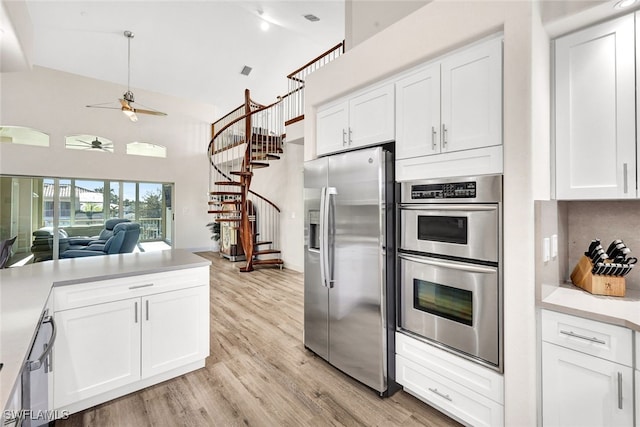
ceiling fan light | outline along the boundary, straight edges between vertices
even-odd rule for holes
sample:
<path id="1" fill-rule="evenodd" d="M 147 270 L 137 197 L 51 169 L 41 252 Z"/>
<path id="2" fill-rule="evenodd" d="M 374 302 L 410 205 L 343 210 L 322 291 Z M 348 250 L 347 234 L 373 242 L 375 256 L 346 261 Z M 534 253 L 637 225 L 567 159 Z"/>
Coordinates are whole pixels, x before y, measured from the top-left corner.
<path id="1" fill-rule="evenodd" d="M 138 120 L 138 118 L 134 111 L 126 109 L 122 109 L 123 113 L 133 122 L 137 122 Z"/>

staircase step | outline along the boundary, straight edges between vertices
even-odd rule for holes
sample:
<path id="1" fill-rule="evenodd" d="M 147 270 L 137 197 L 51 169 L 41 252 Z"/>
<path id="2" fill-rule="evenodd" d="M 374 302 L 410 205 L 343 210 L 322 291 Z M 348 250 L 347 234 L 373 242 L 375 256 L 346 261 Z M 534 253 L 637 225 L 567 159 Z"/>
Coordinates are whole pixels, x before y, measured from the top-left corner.
<path id="1" fill-rule="evenodd" d="M 280 259 L 267 259 L 265 260 L 253 260 L 253 262 L 252 262 L 254 266 L 261 265 L 283 265 L 284 261 Z"/>
<path id="2" fill-rule="evenodd" d="M 209 210 L 208 213 L 217 214 L 238 214 L 242 213 L 240 211 L 228 210 Z"/>
<path id="3" fill-rule="evenodd" d="M 258 241 L 254 243 L 254 246 L 267 245 L 269 245 L 273 243 L 274 242 L 268 241 Z"/>
<path id="4" fill-rule="evenodd" d="M 266 153 L 265 155 L 264 153 L 256 154 L 254 153 L 251 158 L 252 161 L 257 160 L 279 160 L 280 158 L 279 156 L 272 154 Z"/>
<path id="5" fill-rule="evenodd" d="M 253 160 L 250 164 L 252 168 L 264 168 L 269 166 L 269 164 L 267 163 L 257 162 L 253 162 Z"/>
<path id="6" fill-rule="evenodd" d="M 242 176 L 252 176 L 253 174 L 252 172 L 242 171 L 233 171 L 229 172 L 231 175 Z"/>
<path id="7" fill-rule="evenodd" d="M 210 192 L 210 195 L 217 195 L 234 196 L 240 196 L 243 194 L 239 192 L 231 192 L 213 191 L 215 192 Z"/>
<path id="8" fill-rule="evenodd" d="M 254 252 L 254 255 L 260 255 L 277 254 L 281 253 L 281 251 L 276 249 L 267 249 L 265 250 L 259 250 Z"/>
<path id="9" fill-rule="evenodd" d="M 240 200 L 227 200 L 229 201 L 215 202 L 214 202 L 215 204 L 230 205 L 238 205 L 242 204 L 242 201 Z"/>
<path id="10" fill-rule="evenodd" d="M 218 218 L 214 220 L 217 222 L 239 222 L 242 220 L 239 218 Z"/>
<path id="11" fill-rule="evenodd" d="M 214 185 L 227 186 L 244 186 L 244 184 L 239 182 L 233 181 L 218 181 L 214 183 Z"/>

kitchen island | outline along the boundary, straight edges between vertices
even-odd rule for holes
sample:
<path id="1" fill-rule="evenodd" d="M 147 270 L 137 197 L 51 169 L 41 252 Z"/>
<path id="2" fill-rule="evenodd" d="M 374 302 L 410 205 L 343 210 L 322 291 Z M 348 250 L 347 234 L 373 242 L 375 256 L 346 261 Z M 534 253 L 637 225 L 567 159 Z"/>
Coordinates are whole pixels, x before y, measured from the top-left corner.
<path id="1" fill-rule="evenodd" d="M 14 390 L 19 386 L 20 372 L 34 337 L 42 311 L 49 306 L 53 312 L 52 297 L 58 289 L 65 289 L 64 295 L 77 295 L 81 290 L 85 298 L 92 293 L 90 289 L 102 290 L 102 303 L 107 303 L 105 289 L 116 289 L 120 282 L 126 286 L 138 277 L 142 280 L 152 277 L 179 277 L 182 269 L 196 272 L 198 280 L 208 296 L 208 271 L 209 261 L 184 250 L 165 251 L 58 260 L 38 263 L 21 267 L 0 270 L 0 361 L 3 365 L 0 375 L 0 401 L 4 407 L 12 396 Z M 208 352 L 208 328 L 206 334 L 206 355 L 201 355 L 202 365 Z M 60 303 L 59 308 L 64 310 L 73 307 L 63 305 L 69 301 Z M 58 331 L 58 339 L 65 336 L 63 329 Z M 54 361 L 54 368 L 64 360 Z M 208 319 L 208 297 L 205 306 Z M 205 336 L 204 332 L 198 336 Z"/>

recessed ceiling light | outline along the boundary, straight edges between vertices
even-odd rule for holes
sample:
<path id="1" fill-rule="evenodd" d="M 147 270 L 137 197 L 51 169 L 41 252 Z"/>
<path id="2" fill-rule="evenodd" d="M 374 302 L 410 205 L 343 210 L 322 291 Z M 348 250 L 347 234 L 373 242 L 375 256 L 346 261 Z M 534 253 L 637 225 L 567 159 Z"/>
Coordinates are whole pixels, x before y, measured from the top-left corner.
<path id="1" fill-rule="evenodd" d="M 260 25 L 260 28 L 264 31 L 268 31 L 269 27 L 270 29 L 270 24 L 268 22 L 264 21 L 262 21 Z"/>
<path id="2" fill-rule="evenodd" d="M 302 16 L 306 19 L 312 22 L 316 22 L 320 20 L 321 19 L 312 14 L 307 14 Z"/>
<path id="3" fill-rule="evenodd" d="M 617 2 L 614 7 L 617 9 L 621 9 L 629 7 L 636 3 L 636 0 L 621 0 Z"/>

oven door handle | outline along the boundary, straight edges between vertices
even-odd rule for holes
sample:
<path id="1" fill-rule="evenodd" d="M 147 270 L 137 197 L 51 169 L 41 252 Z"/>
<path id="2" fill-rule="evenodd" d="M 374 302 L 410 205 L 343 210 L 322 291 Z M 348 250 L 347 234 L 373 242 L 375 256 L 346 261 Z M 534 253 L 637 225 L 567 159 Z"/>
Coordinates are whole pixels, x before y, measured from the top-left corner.
<path id="1" fill-rule="evenodd" d="M 405 260 L 422 264 L 451 269 L 476 273 L 480 273 L 491 274 L 496 273 L 497 269 L 492 267 L 455 262 L 451 261 L 439 260 L 408 255 L 407 254 L 399 253 L 398 257 Z"/>
<path id="2" fill-rule="evenodd" d="M 498 209 L 497 205 L 476 204 L 460 205 L 431 204 L 400 204 L 399 206 L 401 210 L 437 211 L 494 211 Z"/>

